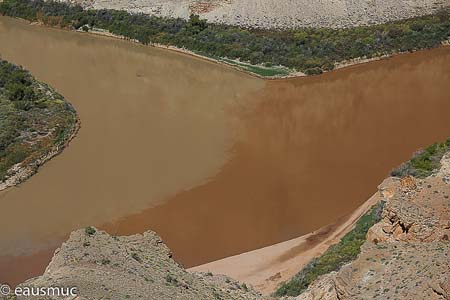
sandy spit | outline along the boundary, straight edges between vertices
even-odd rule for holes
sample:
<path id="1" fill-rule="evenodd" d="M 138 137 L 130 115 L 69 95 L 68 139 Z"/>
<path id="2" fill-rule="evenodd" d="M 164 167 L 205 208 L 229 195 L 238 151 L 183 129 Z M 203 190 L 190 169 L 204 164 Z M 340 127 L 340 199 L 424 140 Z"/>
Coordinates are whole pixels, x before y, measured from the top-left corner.
<path id="1" fill-rule="evenodd" d="M 343 236 L 354 228 L 355 223 L 362 216 L 375 204 L 381 200 L 381 194 L 377 192 L 351 214 L 340 219 L 334 223 L 297 238 L 252 251 L 219 260 L 191 268 L 187 271 L 194 272 L 211 272 L 214 274 L 224 274 L 242 282 L 245 282 L 251 285 L 258 291 L 265 295 L 273 293 L 281 283 L 286 281 L 292 277 L 308 263 L 312 259 L 321 255 L 332 245 L 338 243 Z"/>

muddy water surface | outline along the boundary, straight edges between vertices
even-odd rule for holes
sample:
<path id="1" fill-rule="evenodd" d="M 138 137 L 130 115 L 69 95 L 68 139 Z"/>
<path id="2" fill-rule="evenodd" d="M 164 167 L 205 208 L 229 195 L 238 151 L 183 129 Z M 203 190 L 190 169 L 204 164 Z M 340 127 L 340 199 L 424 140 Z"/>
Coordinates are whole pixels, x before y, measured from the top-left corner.
<path id="1" fill-rule="evenodd" d="M 292 238 L 323 226 L 348 213 L 368 198 L 392 167 L 407 159 L 415 149 L 450 136 L 450 98 L 448 91 L 450 80 L 450 48 L 445 48 L 400 56 L 387 60 L 349 68 L 318 77 L 266 82 L 214 64 L 186 56 L 106 38 L 27 25 L 23 22 L 0 17 L 0 53 L 3 58 L 25 66 L 39 79 L 52 85 L 75 106 L 82 120 L 82 129 L 69 148 L 42 168 L 39 173 L 23 184 L 0 194 L 2 213 L 0 220 L 0 281 L 16 282 L 41 273 L 53 250 L 70 231 L 88 225 L 96 225 L 116 234 L 129 234 L 152 229 L 158 232 L 172 249 L 177 259 L 186 265 L 191 266 Z"/>

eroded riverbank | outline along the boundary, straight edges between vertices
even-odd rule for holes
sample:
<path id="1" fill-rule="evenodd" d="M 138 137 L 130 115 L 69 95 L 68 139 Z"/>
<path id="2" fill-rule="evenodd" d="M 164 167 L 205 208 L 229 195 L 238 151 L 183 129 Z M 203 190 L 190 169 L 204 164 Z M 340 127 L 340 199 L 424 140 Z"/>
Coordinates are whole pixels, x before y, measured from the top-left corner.
<path id="1" fill-rule="evenodd" d="M 115 234 L 128 234 L 152 229 L 159 233 L 174 252 L 176 258 L 188 267 L 296 237 L 325 225 L 356 208 L 375 191 L 377 184 L 394 166 L 407 159 L 414 150 L 450 136 L 450 121 L 447 117 L 450 106 L 446 87 L 450 81 L 450 50 L 445 48 L 400 56 L 311 78 L 267 82 L 197 59 L 112 39 L 32 26 L 16 20 L 0 18 L 0 52 L 3 57 L 27 67 L 41 80 L 50 83 L 75 106 L 84 124 L 79 135 L 61 155 L 47 165 L 27 183 L 0 195 L 1 206 L 10 213 L 1 219 L 0 248 L 0 281 L 10 281 L 13 276 L 19 281 L 44 269 L 20 265 L 23 256 L 53 251 L 71 230 L 89 225 L 98 225 Z"/>

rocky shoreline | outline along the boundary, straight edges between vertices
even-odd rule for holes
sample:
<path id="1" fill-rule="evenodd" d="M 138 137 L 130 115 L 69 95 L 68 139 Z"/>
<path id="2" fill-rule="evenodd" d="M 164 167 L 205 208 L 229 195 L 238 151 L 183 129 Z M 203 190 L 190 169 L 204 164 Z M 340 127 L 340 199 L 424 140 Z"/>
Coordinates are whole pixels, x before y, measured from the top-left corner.
<path id="1" fill-rule="evenodd" d="M 294 300 L 385 299 L 413 299 L 446 300 L 450 299 L 450 245 L 449 241 L 450 231 L 450 152 L 441 159 L 441 169 L 425 179 L 419 179 L 411 176 L 402 178 L 391 178 L 384 183 L 380 190 L 381 195 L 386 202 L 382 215 L 382 220 L 369 229 L 360 254 L 356 260 L 343 266 L 339 271 L 332 272 L 319 278 L 303 293 L 294 298 L 285 298 Z"/>

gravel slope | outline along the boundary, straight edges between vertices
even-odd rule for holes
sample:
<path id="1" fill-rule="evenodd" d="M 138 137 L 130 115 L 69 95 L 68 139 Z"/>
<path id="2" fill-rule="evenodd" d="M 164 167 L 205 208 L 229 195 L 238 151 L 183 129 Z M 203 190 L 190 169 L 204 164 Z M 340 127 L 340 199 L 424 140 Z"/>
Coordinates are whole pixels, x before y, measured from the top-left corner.
<path id="1" fill-rule="evenodd" d="M 192 12 L 212 22 L 263 28 L 290 28 L 310 26 L 315 27 L 347 27 L 380 23 L 432 13 L 441 8 L 450 5 L 450 0 L 69 0 L 80 3 L 87 7 L 99 9 L 104 8 L 121 9 L 133 12 L 140 12 L 162 16 L 187 18 Z"/>

